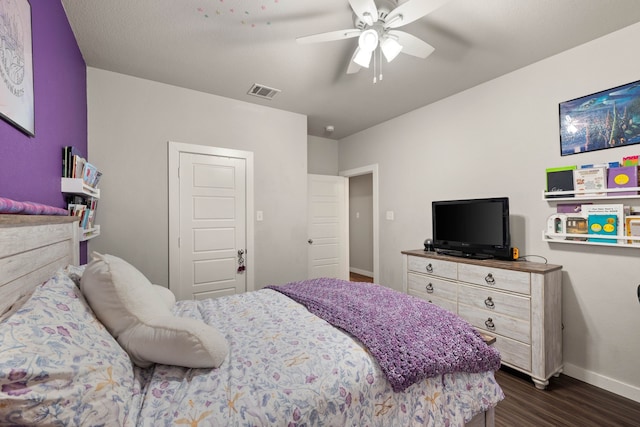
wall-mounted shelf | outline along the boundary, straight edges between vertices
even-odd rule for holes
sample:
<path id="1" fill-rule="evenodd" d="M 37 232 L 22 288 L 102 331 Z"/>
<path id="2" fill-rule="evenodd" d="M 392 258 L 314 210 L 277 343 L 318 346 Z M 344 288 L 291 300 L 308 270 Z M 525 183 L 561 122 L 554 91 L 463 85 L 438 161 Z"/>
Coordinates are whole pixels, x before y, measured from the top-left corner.
<path id="1" fill-rule="evenodd" d="M 100 190 L 86 184 L 82 178 L 69 178 L 61 177 L 61 192 L 68 195 L 79 196 L 86 200 L 89 199 L 100 199 Z M 86 241 L 99 236 L 100 234 L 100 225 L 94 225 L 88 228 L 83 228 L 83 221 L 79 220 L 79 225 L 81 232 L 79 241 Z M 95 210 L 93 210 L 91 214 L 95 214 Z"/>
<path id="2" fill-rule="evenodd" d="M 542 199 L 548 202 L 569 202 L 577 204 L 583 202 L 587 203 L 594 202 L 605 202 L 613 200 L 640 200 L 640 187 L 627 187 L 625 188 L 611 188 L 604 190 L 566 191 L 542 192 Z M 542 235 L 542 240 L 546 242 L 585 245 L 606 246 L 620 248 L 640 248 L 640 236 L 629 236 L 623 235 L 607 236 L 588 234 L 549 233 L 543 230 Z M 612 243 L 583 240 L 567 240 L 566 237 L 584 239 L 589 237 L 603 239 L 616 239 L 618 243 Z M 636 194 L 631 195 L 619 193 L 634 191 Z M 627 243 L 630 239 L 634 243 Z"/>
<path id="3" fill-rule="evenodd" d="M 62 177 L 61 180 L 61 192 L 65 193 L 86 196 L 91 197 L 100 198 L 100 190 L 92 187 L 88 185 L 84 182 L 82 178 L 66 178 Z"/>
<path id="4" fill-rule="evenodd" d="M 100 235 L 100 225 L 95 225 L 93 228 L 89 229 L 83 229 L 79 241 L 86 241 L 91 239 Z"/>
<path id="5" fill-rule="evenodd" d="M 543 231 L 542 236 L 543 241 L 558 243 L 580 244 L 587 245 L 595 245 L 613 247 L 636 248 L 640 249 L 640 236 L 608 236 L 588 234 L 553 233 L 548 233 Z M 618 243 L 611 243 L 592 241 L 559 239 L 562 237 L 570 237 L 583 239 L 588 237 L 603 239 L 603 238 L 610 239 L 614 239 L 618 240 Z M 629 240 L 633 241 L 635 243 L 628 243 Z M 557 239 L 550 236 L 558 237 Z"/>
<path id="6" fill-rule="evenodd" d="M 599 195 L 599 193 L 603 193 L 603 190 L 587 190 L 578 192 L 576 191 L 566 191 L 542 192 L 542 199 L 551 202 L 555 202 L 578 201 L 583 200 L 587 201 L 594 200 L 607 200 L 630 199 L 640 199 L 640 194 L 631 195 L 615 194 L 632 191 L 640 192 L 640 187 L 628 187 L 626 188 L 616 188 L 606 189 L 605 195 Z"/>

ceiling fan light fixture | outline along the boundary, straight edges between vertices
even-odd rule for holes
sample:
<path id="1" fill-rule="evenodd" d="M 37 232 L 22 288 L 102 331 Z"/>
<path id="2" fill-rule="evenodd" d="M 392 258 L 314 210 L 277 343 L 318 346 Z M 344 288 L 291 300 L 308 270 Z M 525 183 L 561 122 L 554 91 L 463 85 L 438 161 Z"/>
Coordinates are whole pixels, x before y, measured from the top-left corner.
<path id="1" fill-rule="evenodd" d="M 359 47 L 358 47 L 353 59 L 354 62 L 362 67 L 367 68 L 369 68 L 369 66 L 372 56 L 373 51 L 368 51 Z"/>
<path id="2" fill-rule="evenodd" d="M 390 62 L 402 51 L 403 47 L 394 37 L 388 36 L 381 42 L 381 49 L 387 61 Z"/>
<path id="3" fill-rule="evenodd" d="M 362 32 L 359 37 L 358 44 L 360 49 L 366 51 L 371 52 L 377 48 L 379 39 L 378 32 L 371 28 Z"/>

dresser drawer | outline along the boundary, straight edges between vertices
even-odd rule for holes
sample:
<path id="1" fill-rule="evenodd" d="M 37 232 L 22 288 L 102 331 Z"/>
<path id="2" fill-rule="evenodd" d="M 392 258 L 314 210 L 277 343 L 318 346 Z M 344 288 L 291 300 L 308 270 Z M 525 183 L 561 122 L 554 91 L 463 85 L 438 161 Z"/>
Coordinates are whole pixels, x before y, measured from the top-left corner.
<path id="1" fill-rule="evenodd" d="M 409 290 L 408 294 L 422 299 L 457 314 L 457 304 L 455 300 L 451 300 L 444 298 L 442 298 L 421 292 L 417 291 Z"/>
<path id="2" fill-rule="evenodd" d="M 516 319 L 503 315 L 497 313 L 489 312 L 485 309 L 479 309 L 459 302 L 458 307 L 458 314 L 469 322 L 474 326 L 485 330 L 492 334 L 498 334 L 530 345 L 530 322 Z"/>
<path id="3" fill-rule="evenodd" d="M 458 294 L 458 301 L 463 304 L 485 311 L 487 316 L 492 316 L 491 312 L 512 317 L 530 322 L 530 298 L 528 297 L 505 293 L 485 287 L 468 286 L 461 283 Z"/>
<path id="4" fill-rule="evenodd" d="M 425 258 L 413 256 L 408 256 L 408 270 L 452 279 L 457 279 L 457 264 L 453 262 L 429 258 Z"/>
<path id="5" fill-rule="evenodd" d="M 410 290 L 417 291 L 428 295 L 451 300 L 456 301 L 457 295 L 457 283 L 447 281 L 432 276 L 409 273 L 407 278 L 408 288 Z"/>
<path id="6" fill-rule="evenodd" d="M 509 366 L 527 371 L 531 371 L 532 366 L 531 357 L 531 346 L 502 336 L 496 336 L 496 341 L 493 345 L 500 353 L 502 362 Z"/>
<path id="7" fill-rule="evenodd" d="M 471 283 L 528 295 L 530 295 L 530 273 L 526 272 L 509 270 L 466 264 L 458 264 L 458 280 Z"/>

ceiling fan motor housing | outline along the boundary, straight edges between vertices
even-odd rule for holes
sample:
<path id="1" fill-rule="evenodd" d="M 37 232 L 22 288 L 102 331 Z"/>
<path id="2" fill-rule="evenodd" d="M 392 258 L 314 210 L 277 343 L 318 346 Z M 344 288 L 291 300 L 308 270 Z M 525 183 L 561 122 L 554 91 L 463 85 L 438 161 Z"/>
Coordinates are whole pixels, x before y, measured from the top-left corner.
<path id="1" fill-rule="evenodd" d="M 377 7 L 378 15 L 377 19 L 382 22 L 379 24 L 384 24 L 386 18 L 389 13 L 397 6 L 398 2 L 390 0 L 378 0 L 379 5 Z M 354 26 L 359 29 L 362 30 L 366 29 L 369 25 L 365 21 L 361 20 L 354 12 Z"/>

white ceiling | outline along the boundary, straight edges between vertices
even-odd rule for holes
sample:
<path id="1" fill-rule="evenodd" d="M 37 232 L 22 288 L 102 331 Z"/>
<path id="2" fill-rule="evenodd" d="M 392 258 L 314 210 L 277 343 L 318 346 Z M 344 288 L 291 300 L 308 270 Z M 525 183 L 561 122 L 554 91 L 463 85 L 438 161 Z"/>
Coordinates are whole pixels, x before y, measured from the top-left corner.
<path id="1" fill-rule="evenodd" d="M 425 60 L 401 54 L 392 62 L 383 64 L 383 80 L 374 85 L 372 68 L 348 76 L 345 72 L 358 39 L 301 45 L 295 42 L 296 37 L 354 27 L 348 0 L 61 0 L 87 66 L 116 72 L 307 115 L 309 135 L 339 139 L 532 63 L 640 21 L 640 2 L 636 0 L 452 0 L 426 17 L 400 28 L 434 45 L 436 51 Z M 254 82 L 283 91 L 271 100 L 264 100 L 246 94 Z M 325 131 L 327 124 L 335 127 L 333 134 Z M 611 67 L 625 66 L 622 59 Z"/>

